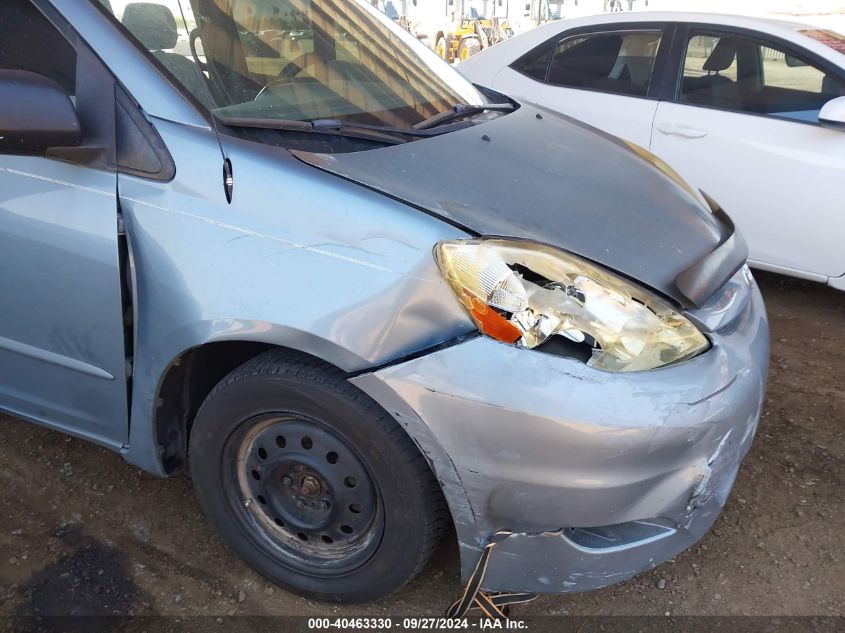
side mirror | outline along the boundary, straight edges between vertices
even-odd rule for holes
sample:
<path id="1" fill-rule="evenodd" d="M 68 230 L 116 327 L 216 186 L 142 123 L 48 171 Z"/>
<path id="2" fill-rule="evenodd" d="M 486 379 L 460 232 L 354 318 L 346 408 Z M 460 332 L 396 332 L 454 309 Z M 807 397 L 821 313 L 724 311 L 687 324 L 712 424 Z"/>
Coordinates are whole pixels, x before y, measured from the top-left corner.
<path id="1" fill-rule="evenodd" d="M 785 54 L 785 62 L 788 67 L 799 67 L 808 66 L 808 64 L 801 59 L 798 58 L 791 55 Z"/>
<path id="2" fill-rule="evenodd" d="M 31 155 L 45 155 L 47 149 L 57 147 L 77 147 L 81 144 L 82 136 L 78 117 L 70 98 L 57 83 L 41 75 L 21 70 L 0 70 L 0 153 Z"/>
<path id="3" fill-rule="evenodd" d="M 826 127 L 836 128 L 841 130 L 845 130 L 845 96 L 841 96 L 833 99 L 825 104 L 822 108 L 819 114 L 819 120 L 820 124 Z"/>

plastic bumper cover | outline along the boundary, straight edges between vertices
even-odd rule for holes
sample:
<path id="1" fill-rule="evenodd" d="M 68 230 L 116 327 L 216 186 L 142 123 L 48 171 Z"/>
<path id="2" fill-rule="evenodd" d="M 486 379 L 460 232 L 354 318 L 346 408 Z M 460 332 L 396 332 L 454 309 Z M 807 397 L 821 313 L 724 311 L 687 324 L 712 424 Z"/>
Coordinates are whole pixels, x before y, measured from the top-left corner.
<path id="1" fill-rule="evenodd" d="M 498 546 L 489 566 L 483 588 L 493 591 L 567 592 L 591 589 L 624 580 L 671 557 L 698 540 L 712 525 L 725 503 L 741 462 L 751 443 L 761 411 L 768 361 L 768 326 L 760 293 L 753 284 L 745 293 L 741 311 L 709 335 L 713 348 L 700 356 L 680 364 L 646 372 L 615 374 L 592 370 L 579 361 L 504 345 L 482 337 L 354 379 L 356 383 L 395 415 L 425 451 L 444 488 L 458 530 L 464 579 L 469 574 L 487 537 L 498 528 L 517 532 Z"/>

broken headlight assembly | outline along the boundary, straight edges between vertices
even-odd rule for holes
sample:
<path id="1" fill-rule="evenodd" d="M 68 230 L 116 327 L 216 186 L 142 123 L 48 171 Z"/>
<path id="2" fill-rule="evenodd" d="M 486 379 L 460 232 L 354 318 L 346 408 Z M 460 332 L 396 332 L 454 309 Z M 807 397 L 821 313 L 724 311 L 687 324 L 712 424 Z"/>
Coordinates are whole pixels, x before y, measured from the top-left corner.
<path id="1" fill-rule="evenodd" d="M 608 271 L 568 253 L 534 243 L 491 238 L 439 242 L 435 249 L 438 266 L 481 332 L 499 341 L 527 348 L 536 348 L 557 335 L 589 347 L 588 366 L 611 372 L 628 372 L 652 369 L 693 357 L 708 348 L 708 341 L 694 325 L 660 298 Z"/>

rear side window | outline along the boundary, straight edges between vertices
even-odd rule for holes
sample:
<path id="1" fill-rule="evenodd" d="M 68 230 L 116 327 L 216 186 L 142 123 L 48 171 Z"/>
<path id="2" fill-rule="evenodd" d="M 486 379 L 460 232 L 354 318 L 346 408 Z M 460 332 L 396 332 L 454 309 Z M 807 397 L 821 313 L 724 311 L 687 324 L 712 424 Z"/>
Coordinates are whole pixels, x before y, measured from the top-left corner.
<path id="1" fill-rule="evenodd" d="M 588 89 L 634 96 L 646 96 L 652 79 L 656 59 L 661 39 L 661 31 L 622 31 L 574 36 L 560 42 L 554 52 L 549 70 L 548 83 L 559 86 Z"/>
<path id="2" fill-rule="evenodd" d="M 70 44 L 29 0 L 1 0 L 0 5 L 0 68 L 11 70 L 24 70 L 44 76 L 58 83 L 68 95 L 76 95 L 76 52 Z"/>
<path id="3" fill-rule="evenodd" d="M 554 48 L 555 47 L 547 43 L 523 56 L 511 65 L 513 69 L 540 82 L 545 82 L 548 68 Z"/>
<path id="4" fill-rule="evenodd" d="M 696 34 L 688 40 L 679 97 L 681 102 L 740 112 L 759 114 L 810 122 L 817 121 L 819 111 L 827 101 L 845 94 L 845 82 L 839 77 L 804 58 L 800 53 L 749 37 L 727 34 Z"/>

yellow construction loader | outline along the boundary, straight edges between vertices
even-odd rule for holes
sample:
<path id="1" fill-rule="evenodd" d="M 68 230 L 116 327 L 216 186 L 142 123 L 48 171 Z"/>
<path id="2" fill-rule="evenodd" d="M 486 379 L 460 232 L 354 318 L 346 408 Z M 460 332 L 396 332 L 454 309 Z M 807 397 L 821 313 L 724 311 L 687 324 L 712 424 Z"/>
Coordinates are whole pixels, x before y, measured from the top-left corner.
<path id="1" fill-rule="evenodd" d="M 445 0 L 447 20 L 435 34 L 435 51 L 441 57 L 451 63 L 457 60 L 465 60 L 475 53 L 513 35 L 506 22 L 492 15 L 493 2 L 486 0 Z"/>

